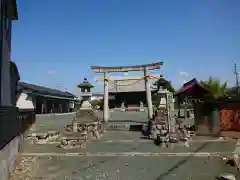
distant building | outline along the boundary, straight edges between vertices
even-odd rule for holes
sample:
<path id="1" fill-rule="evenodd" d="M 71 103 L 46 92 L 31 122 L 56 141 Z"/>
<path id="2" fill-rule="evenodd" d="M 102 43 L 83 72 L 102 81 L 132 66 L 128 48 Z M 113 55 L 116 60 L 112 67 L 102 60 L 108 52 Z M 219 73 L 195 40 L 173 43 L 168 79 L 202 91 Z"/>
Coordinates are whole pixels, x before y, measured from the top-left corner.
<path id="1" fill-rule="evenodd" d="M 124 102 L 125 106 L 133 106 L 138 107 L 142 101 L 143 105 L 147 106 L 146 94 L 145 85 L 145 79 L 141 76 L 119 76 L 121 77 L 115 76 L 111 76 L 109 80 L 109 98 L 109 105 L 112 109 L 114 107 L 118 108 L 122 106 L 120 105 Z M 160 88 L 161 90 L 161 87 L 166 88 L 164 87 L 167 82 L 164 78 L 160 78 L 162 79 L 161 81 Z M 157 91 L 156 87 L 151 86 L 151 90 L 152 94 L 157 93 Z M 149 84 L 153 84 L 153 82 Z"/>
<path id="2" fill-rule="evenodd" d="M 69 92 L 65 92 L 58 90 L 41 86 L 36 85 L 23 82 L 19 82 L 17 88 L 17 104 L 15 105 L 21 109 L 35 109 L 36 114 L 55 113 L 65 113 L 72 112 L 74 108 L 75 103 L 77 99 L 77 97 Z"/>

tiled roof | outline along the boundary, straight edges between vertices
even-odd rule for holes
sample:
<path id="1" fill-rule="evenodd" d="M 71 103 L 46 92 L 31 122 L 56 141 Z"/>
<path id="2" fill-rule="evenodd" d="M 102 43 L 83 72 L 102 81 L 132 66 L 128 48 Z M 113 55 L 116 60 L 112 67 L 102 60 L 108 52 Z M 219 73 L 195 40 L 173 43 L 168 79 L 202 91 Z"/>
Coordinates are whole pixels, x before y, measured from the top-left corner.
<path id="1" fill-rule="evenodd" d="M 76 96 L 68 92 L 64 92 L 59 90 L 54 89 L 41 86 L 27 83 L 23 82 L 18 82 L 18 87 L 16 88 L 20 91 L 26 90 L 30 90 L 32 92 L 44 95 L 48 95 L 60 97 L 71 98 L 75 98 Z"/>
<path id="2" fill-rule="evenodd" d="M 206 91 L 208 91 L 203 87 L 202 86 L 202 85 L 198 83 L 198 82 L 195 78 L 191 80 L 184 84 L 182 88 L 174 94 L 176 95 L 174 96 L 177 96 L 183 93 L 190 91 L 193 87 L 197 86 L 201 88 Z"/>

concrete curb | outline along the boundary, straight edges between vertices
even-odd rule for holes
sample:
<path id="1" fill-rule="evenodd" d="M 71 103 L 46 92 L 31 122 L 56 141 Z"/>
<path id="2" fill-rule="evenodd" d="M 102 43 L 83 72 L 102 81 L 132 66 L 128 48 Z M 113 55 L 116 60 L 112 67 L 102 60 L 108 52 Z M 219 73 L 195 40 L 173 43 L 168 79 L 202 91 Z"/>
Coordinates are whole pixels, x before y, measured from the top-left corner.
<path id="1" fill-rule="evenodd" d="M 54 116 L 58 116 L 71 115 L 76 114 L 76 112 L 72 112 L 70 113 L 61 113 L 57 114 L 59 113 L 44 114 L 36 114 L 36 117 L 45 117 Z"/>
<path id="2" fill-rule="evenodd" d="M 224 155 L 232 155 L 232 152 L 211 152 L 213 153 L 205 152 L 197 152 L 199 153 L 191 152 L 173 153 L 161 153 L 135 152 L 121 152 L 117 153 L 113 152 L 101 152 L 97 153 L 23 153 L 22 156 L 63 156 L 68 157 L 66 156 L 76 157 L 80 157 L 84 156 L 91 157 L 114 157 L 119 156 L 117 157 L 139 156 L 143 156 L 147 157 L 152 156 L 162 156 L 167 157 L 165 156 L 172 157 L 177 157 L 175 156 L 184 157 L 220 157 Z"/>

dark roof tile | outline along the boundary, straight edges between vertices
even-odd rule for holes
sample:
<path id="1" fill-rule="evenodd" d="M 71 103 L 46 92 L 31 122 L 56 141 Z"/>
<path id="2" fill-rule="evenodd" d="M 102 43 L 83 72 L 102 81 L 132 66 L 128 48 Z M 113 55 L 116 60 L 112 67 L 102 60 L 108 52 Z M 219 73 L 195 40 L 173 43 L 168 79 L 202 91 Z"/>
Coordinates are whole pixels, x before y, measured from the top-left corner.
<path id="1" fill-rule="evenodd" d="M 175 93 L 175 96 L 178 96 L 186 92 L 191 91 L 194 87 L 198 86 L 199 87 L 203 90 L 207 92 L 209 92 L 199 83 L 198 82 L 196 79 L 196 78 L 193 79 L 184 84 L 182 88 Z"/>
<path id="2" fill-rule="evenodd" d="M 54 89 L 41 86 L 27 83 L 23 82 L 18 82 L 18 86 L 17 88 L 19 91 L 24 90 L 30 90 L 37 93 L 45 95 L 49 95 L 61 97 L 71 98 L 75 98 L 76 96 L 68 92 L 64 92 L 59 90 Z"/>

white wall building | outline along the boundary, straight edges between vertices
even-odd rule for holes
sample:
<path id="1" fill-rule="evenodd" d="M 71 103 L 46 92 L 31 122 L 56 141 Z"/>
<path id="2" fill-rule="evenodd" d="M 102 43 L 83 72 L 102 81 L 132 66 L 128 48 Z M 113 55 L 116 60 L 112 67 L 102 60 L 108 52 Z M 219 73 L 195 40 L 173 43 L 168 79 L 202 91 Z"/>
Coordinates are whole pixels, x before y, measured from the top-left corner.
<path id="1" fill-rule="evenodd" d="M 54 89 L 49 88 L 36 85 L 30 84 L 23 82 L 19 82 L 18 85 L 18 90 L 17 101 L 16 106 L 20 109 L 34 109 L 37 114 L 48 113 L 64 113 L 71 112 L 73 111 L 76 100 L 76 96 L 68 92 L 65 92 Z"/>
<path id="2" fill-rule="evenodd" d="M 21 109 L 35 109 L 36 107 L 36 99 L 30 95 L 27 94 L 27 93 L 21 92 L 23 93 L 20 93 L 19 97 L 18 97 L 16 106 Z"/>

